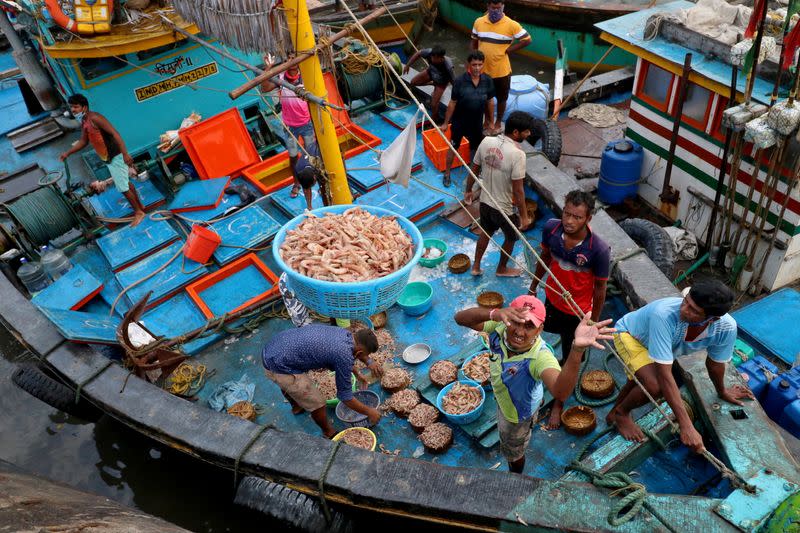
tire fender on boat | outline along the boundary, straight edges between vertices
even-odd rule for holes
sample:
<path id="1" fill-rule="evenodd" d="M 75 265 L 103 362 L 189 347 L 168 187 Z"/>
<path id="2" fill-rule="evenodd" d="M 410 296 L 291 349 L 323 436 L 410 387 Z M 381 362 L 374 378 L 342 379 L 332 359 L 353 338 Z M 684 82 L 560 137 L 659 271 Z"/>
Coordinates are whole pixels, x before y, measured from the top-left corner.
<path id="1" fill-rule="evenodd" d="M 13 383 L 32 396 L 51 406 L 72 416 L 86 420 L 96 419 L 97 410 L 85 401 L 75 402 L 75 392 L 69 387 L 57 381 L 49 376 L 34 364 L 21 364 L 13 373 L 11 377 Z"/>
<path id="2" fill-rule="evenodd" d="M 534 145 L 541 140 L 541 151 L 555 167 L 558 165 L 561 156 L 562 148 L 562 137 L 560 129 L 556 121 L 549 119 L 544 120 L 542 119 L 534 118 L 531 134 L 527 139 L 530 144 Z"/>
<path id="3" fill-rule="evenodd" d="M 638 245 L 645 249 L 647 255 L 662 273 L 670 279 L 673 273 L 674 267 L 674 254 L 672 241 L 666 231 L 657 224 L 649 220 L 636 218 L 623 220 L 619 225 L 631 239 Z"/>
<path id="4" fill-rule="evenodd" d="M 340 533 L 353 531 L 353 524 L 346 516 L 331 508 L 331 522 L 327 522 L 318 500 L 277 483 L 271 482 L 255 476 L 247 476 L 242 479 L 237 488 L 234 503 L 263 513 L 271 517 L 289 524 L 304 531 L 313 532 Z"/>

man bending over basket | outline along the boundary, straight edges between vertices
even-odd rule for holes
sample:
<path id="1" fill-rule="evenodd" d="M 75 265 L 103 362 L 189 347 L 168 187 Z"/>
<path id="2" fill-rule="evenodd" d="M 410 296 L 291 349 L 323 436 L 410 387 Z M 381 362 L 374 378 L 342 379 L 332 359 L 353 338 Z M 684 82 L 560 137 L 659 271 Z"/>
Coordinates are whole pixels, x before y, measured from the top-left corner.
<path id="1" fill-rule="evenodd" d="M 309 411 L 313 420 L 321 428 L 325 438 L 332 438 L 336 433 L 326 414 L 326 400 L 306 373 L 311 370 L 324 368 L 334 371 L 338 399 L 353 410 L 368 417 L 370 424 L 376 424 L 382 416 L 379 411 L 364 404 L 355 398 L 352 393 L 351 374 L 355 374 L 358 380 L 364 380 L 353 368 L 355 359 L 362 361 L 376 377 L 381 377 L 384 369 L 368 356 L 379 349 L 376 333 L 366 328 L 354 333 L 346 329 L 327 325 L 313 324 L 280 332 L 272 336 L 263 348 L 262 359 L 267 377 L 278 385 L 291 406 L 293 415 Z"/>
<path id="2" fill-rule="evenodd" d="M 541 338 L 546 313 L 544 304 L 534 296 L 522 295 L 513 300 L 508 308 L 490 310 L 478 307 L 461 311 L 455 315 L 455 321 L 460 325 L 489 334 L 491 382 L 497 404 L 497 420 L 500 439 L 501 451 L 508 462 L 510 472 L 522 473 L 525 465 L 525 455 L 543 395 L 543 383 L 556 400 L 565 401 L 572 392 L 576 384 L 583 353 L 588 347 L 603 348 L 598 341 L 612 339 L 613 328 L 607 327 L 611 319 L 591 324 L 588 315 L 577 326 L 571 348 L 565 360 L 563 371 L 551 350 Z"/>

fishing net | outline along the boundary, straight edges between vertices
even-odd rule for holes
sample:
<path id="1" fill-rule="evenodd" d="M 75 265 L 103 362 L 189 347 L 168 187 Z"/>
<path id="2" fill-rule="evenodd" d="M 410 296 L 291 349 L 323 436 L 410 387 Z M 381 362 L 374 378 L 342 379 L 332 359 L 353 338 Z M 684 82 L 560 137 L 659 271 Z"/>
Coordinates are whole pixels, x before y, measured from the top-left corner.
<path id="1" fill-rule="evenodd" d="M 800 124 L 800 104 L 793 102 L 790 106 L 789 101 L 785 100 L 775 104 L 770 110 L 767 116 L 767 124 L 772 128 L 782 135 L 787 136 Z"/>
<path id="2" fill-rule="evenodd" d="M 290 38 L 282 9 L 276 9 L 276 1 L 250 0 L 173 0 L 174 9 L 186 20 L 192 21 L 207 35 L 218 39 L 228 45 L 243 51 L 261 53 L 278 49 Z"/>
<path id="3" fill-rule="evenodd" d="M 777 144 L 778 138 L 778 133 L 767 124 L 767 117 L 763 115 L 747 123 L 744 136 L 745 141 L 753 143 L 757 149 L 763 149 L 768 148 Z"/>
<path id="4" fill-rule="evenodd" d="M 743 103 L 727 109 L 723 112 L 722 125 L 726 128 L 731 128 L 736 131 L 741 131 L 746 125 L 750 121 L 766 113 L 767 109 L 765 105 L 751 102 L 750 104 Z"/>

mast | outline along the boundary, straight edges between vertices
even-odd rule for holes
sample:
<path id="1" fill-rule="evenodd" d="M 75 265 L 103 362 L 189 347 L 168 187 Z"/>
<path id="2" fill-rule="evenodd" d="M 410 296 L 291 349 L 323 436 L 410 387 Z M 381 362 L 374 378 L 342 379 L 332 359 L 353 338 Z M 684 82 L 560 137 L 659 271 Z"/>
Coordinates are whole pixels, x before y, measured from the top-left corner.
<path id="1" fill-rule="evenodd" d="M 335 127 L 329 113 L 317 104 L 309 101 L 308 103 L 316 137 L 329 179 L 329 186 L 334 204 L 350 204 L 353 199 L 349 188 Z M 305 0 L 283 0 L 289 30 L 295 50 L 299 53 L 306 50 L 313 50 L 316 44 L 310 18 Z M 301 62 L 299 67 L 306 90 L 316 96 L 326 99 L 327 92 L 318 56 L 314 54 Z"/>

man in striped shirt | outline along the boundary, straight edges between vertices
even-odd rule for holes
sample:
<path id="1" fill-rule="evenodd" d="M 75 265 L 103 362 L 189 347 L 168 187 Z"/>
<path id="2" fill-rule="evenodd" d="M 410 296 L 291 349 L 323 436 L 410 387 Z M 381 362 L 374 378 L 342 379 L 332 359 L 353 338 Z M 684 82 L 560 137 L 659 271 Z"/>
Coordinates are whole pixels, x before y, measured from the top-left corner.
<path id="1" fill-rule="evenodd" d="M 496 134 L 500 132 L 502 119 L 505 112 L 510 87 L 511 67 L 509 55 L 515 51 L 525 47 L 531 42 L 531 38 L 527 31 L 517 22 L 504 15 L 504 0 L 488 0 L 487 14 L 475 20 L 472 31 L 471 49 L 483 52 L 485 56 L 484 73 L 493 78 L 497 102 L 497 109 L 496 120 L 491 117 L 486 117 L 485 125 L 491 134 Z"/>

